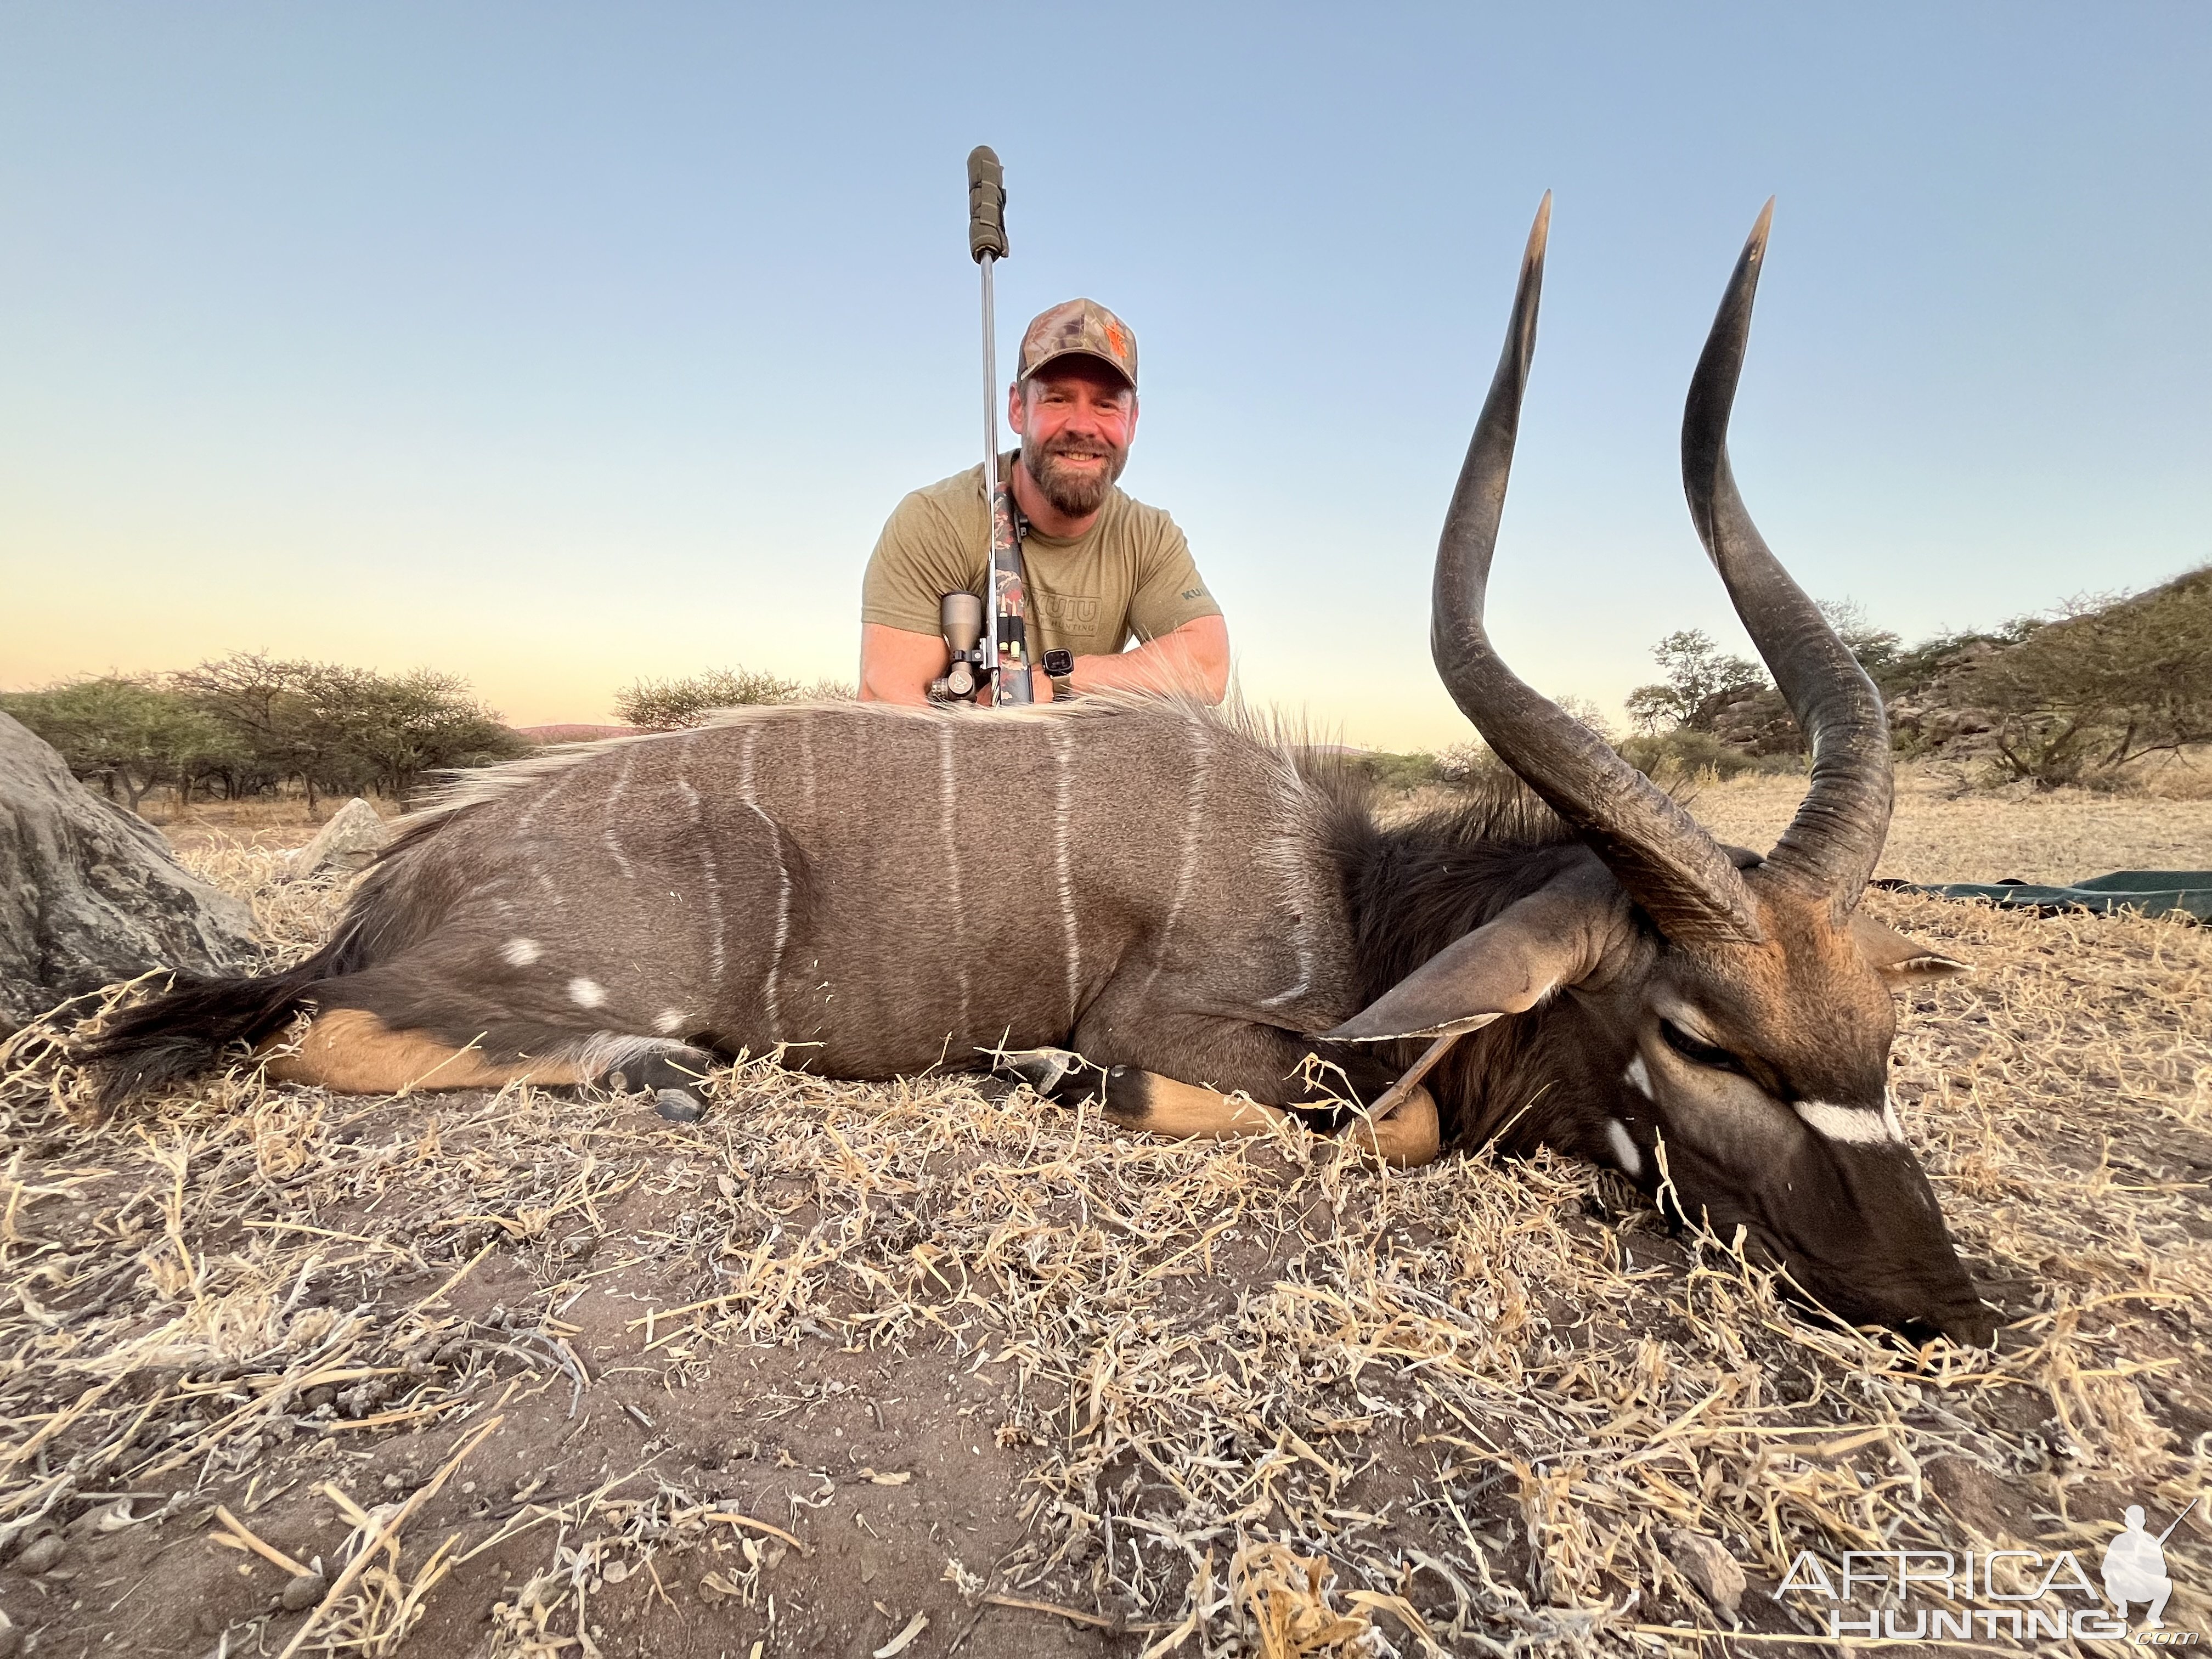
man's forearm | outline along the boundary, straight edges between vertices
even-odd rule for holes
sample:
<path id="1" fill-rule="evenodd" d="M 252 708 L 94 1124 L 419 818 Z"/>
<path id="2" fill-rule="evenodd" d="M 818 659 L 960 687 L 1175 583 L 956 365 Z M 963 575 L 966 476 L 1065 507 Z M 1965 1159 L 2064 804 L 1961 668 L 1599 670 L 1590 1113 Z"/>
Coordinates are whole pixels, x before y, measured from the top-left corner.
<path id="1" fill-rule="evenodd" d="M 1226 693 L 1229 659 L 1225 624 L 1218 618 L 1204 618 L 1126 652 L 1111 655 L 1089 655 L 1075 658 L 1072 684 L 1077 693 L 1124 689 L 1158 692 L 1176 691 L 1196 696 L 1209 702 L 1219 702 Z"/>
<path id="2" fill-rule="evenodd" d="M 860 700 L 913 704 L 926 703 L 929 681 L 945 672 L 948 665 L 945 645 L 939 637 L 873 623 L 863 623 Z"/>

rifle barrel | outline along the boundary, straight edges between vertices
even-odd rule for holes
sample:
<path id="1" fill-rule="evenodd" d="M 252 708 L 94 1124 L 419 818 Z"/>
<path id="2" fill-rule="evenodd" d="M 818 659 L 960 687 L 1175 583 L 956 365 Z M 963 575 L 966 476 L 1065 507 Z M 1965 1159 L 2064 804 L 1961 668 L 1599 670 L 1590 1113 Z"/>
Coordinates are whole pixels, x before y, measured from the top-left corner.
<path id="1" fill-rule="evenodd" d="M 1000 484 L 998 449 L 997 382 L 994 281 L 994 256 L 988 251 L 980 255 L 984 393 L 983 407 L 985 446 L 984 478 L 987 519 L 994 512 Z M 986 613 L 985 679 L 996 690 L 1001 646 L 1000 611 L 995 580 L 987 580 L 984 606 Z"/>
<path id="2" fill-rule="evenodd" d="M 2169 1526 L 2160 1536 L 2158 1541 L 2161 1547 L 2202 1498 L 2192 1498 L 2190 1503 Z"/>

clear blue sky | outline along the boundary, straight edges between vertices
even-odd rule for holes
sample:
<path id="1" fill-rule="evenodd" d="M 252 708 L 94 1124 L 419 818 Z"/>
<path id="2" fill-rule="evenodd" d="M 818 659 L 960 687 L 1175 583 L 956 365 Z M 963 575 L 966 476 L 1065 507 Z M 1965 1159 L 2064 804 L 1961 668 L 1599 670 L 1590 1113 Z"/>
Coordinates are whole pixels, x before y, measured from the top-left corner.
<path id="1" fill-rule="evenodd" d="M 973 463 L 978 442 L 975 273 L 964 247 L 963 155 L 987 141 L 1006 160 L 1013 257 L 1000 273 L 1002 338 L 1042 306 L 1080 291 L 1113 305 L 1141 336 L 1146 407 L 1126 488 L 1176 514 L 1229 614 L 1246 690 L 1391 745 L 1449 742 L 1462 731 L 1426 661 L 1426 574 L 1442 509 L 1500 338 L 1517 250 L 1543 190 L 1558 192 L 1543 329 L 1493 599 L 1498 636 L 1531 681 L 1617 704 L 1662 631 L 1694 624 L 1740 638 L 1686 520 L 1674 464 L 1680 397 L 1724 274 L 1765 197 L 1780 201 L 1734 450 L 1753 510 L 1805 585 L 1911 635 L 2164 577 L 2212 557 L 2212 6 L 2138 5 L 951 8 L 6 3 L 0 28 L 0 686 L 97 670 L 168 668 L 235 647 L 465 673 L 514 720 L 599 718 L 629 678 L 726 664 L 850 677 L 860 568 L 901 493 Z"/>

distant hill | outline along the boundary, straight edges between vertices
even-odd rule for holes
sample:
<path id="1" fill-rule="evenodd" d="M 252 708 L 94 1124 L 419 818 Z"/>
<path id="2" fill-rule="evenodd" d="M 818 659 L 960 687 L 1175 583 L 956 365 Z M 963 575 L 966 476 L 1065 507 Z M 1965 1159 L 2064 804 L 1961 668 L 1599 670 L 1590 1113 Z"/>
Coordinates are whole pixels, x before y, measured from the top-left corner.
<path id="1" fill-rule="evenodd" d="M 524 741 L 538 747 L 595 741 L 646 733 L 650 728 L 631 726 L 576 724 L 555 724 L 512 729 Z"/>

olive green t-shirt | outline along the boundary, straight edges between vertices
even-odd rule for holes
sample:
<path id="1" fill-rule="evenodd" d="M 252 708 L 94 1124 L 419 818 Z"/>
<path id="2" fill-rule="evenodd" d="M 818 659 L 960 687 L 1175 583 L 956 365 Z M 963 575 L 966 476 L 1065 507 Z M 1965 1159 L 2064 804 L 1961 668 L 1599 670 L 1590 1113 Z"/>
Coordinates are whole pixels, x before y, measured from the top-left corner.
<path id="1" fill-rule="evenodd" d="M 1046 536 L 1032 527 L 1023 541 L 1031 659 L 1058 647 L 1079 656 L 1118 654 L 1131 636 L 1148 641 L 1199 617 L 1221 614 L 1200 578 L 1182 534 L 1167 513 L 1131 499 L 1116 486 L 1085 534 L 1072 539 Z M 962 590 L 987 597 L 989 538 L 981 464 L 905 496 L 886 522 L 863 578 L 863 618 L 866 622 L 934 636 L 939 633 L 940 596 Z M 1001 459 L 1002 475 L 1017 462 L 1011 455 Z"/>

